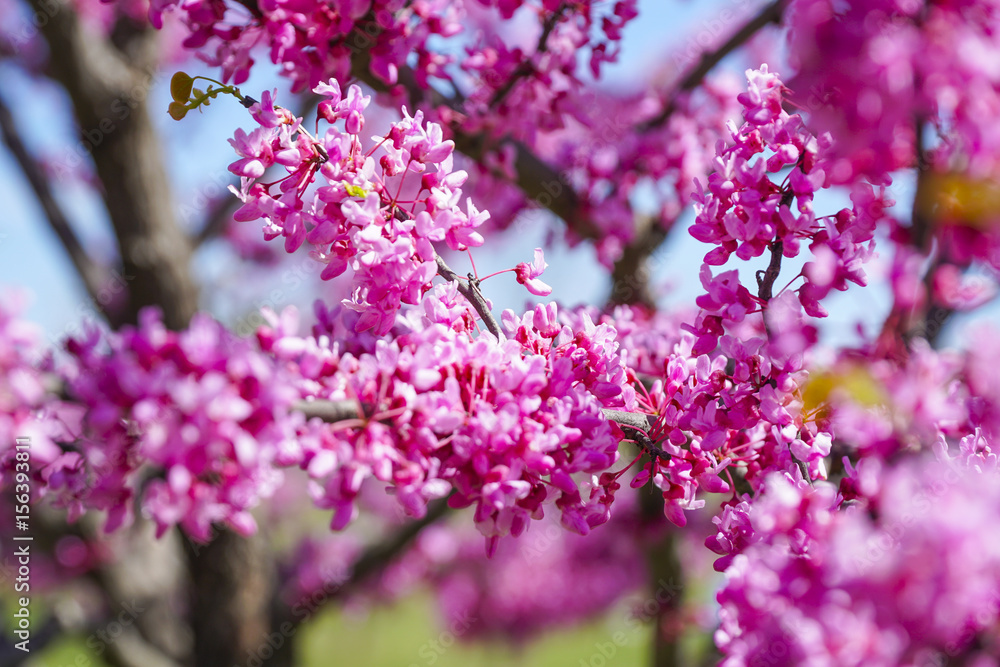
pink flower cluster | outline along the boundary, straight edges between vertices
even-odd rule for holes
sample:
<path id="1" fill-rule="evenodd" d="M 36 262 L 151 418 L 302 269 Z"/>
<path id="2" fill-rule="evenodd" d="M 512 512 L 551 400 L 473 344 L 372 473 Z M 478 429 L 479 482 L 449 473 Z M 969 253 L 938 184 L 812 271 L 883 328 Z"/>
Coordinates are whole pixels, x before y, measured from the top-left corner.
<path id="1" fill-rule="evenodd" d="M 666 363 L 665 378 L 656 380 L 640 402 L 652 415 L 649 436 L 663 453 L 648 464 L 644 475 L 637 476 L 640 482 L 651 476 L 655 485 L 663 491 L 668 519 L 682 526 L 686 523 L 683 511 L 702 507 L 705 501 L 698 497 L 699 490 L 717 493 L 732 491 L 735 471 L 755 488 L 769 471 L 807 472 L 810 478 L 826 477 L 824 458 L 830 453 L 831 437 L 802 411 L 802 403 L 797 393 L 804 379 L 802 371 L 786 371 L 771 363 L 761 337 L 741 342 L 729 335 L 722 339 L 721 354 L 694 354 L 695 339 L 687 333 L 674 348 L 674 356 Z"/>
<path id="2" fill-rule="evenodd" d="M 682 329 L 685 317 L 659 313 L 651 315 L 642 309 L 621 306 L 597 320 L 611 325 L 619 332 L 618 341 L 629 359 L 626 372 L 637 388 L 637 411 L 646 414 L 650 428 L 640 429 L 647 442 L 638 441 L 640 448 L 653 448 L 651 459 L 636 475 L 633 483 L 639 487 L 651 480 L 663 492 L 666 517 L 679 526 L 687 524 L 686 511 L 704 507 L 703 493 L 726 493 L 734 489 L 734 474 L 742 477 L 755 489 L 768 471 L 804 472 L 817 479 L 826 477 L 824 458 L 830 453 L 831 437 L 812 416 L 804 413 L 800 391 L 807 375 L 794 363 L 787 369 L 774 360 L 763 337 L 753 331 L 743 340 L 733 334 L 722 337 L 720 349 L 698 353 L 694 349 L 698 339 Z M 626 428 L 626 435 L 635 440 L 636 434 Z"/>
<path id="3" fill-rule="evenodd" d="M 681 308 L 676 310 L 651 312 L 644 308 L 623 305 L 615 307 L 610 313 L 601 314 L 595 309 L 579 309 L 580 315 L 585 312 L 595 321 L 608 324 L 617 331 L 619 343 L 626 361 L 626 367 L 638 377 L 662 377 L 669 362 L 675 355 L 676 348 L 685 334 L 681 327 L 697 310 L 693 308 Z"/>
<path id="4" fill-rule="evenodd" d="M 653 531 L 639 519 L 638 497 L 633 493 L 616 500 L 615 516 L 604 526 L 585 537 L 565 531 L 550 517 L 536 523 L 521 539 L 504 541 L 491 559 L 484 558 L 479 542 L 453 528 L 440 527 L 421 536 L 414 554 L 427 563 L 425 579 L 433 583 L 439 606 L 449 624 L 472 618 L 476 619 L 462 639 L 501 639 L 522 644 L 556 628 L 575 625 L 599 616 L 618 600 L 642 587 L 648 576 L 642 553 L 634 536 L 638 530 Z"/>
<path id="5" fill-rule="evenodd" d="M 148 16 L 154 27 L 161 28 L 166 13 L 178 12 L 189 33 L 183 47 L 195 51 L 210 65 L 221 68 L 224 80 L 239 84 L 245 81 L 254 62 L 253 51 L 258 47 L 268 48 L 271 59 L 292 82 L 292 89 L 298 92 L 332 76 L 345 82 L 350 78 L 351 56 L 354 48 L 368 48 L 372 55 L 371 72 L 387 83 L 395 83 L 398 71 L 410 54 L 415 54 L 430 74 L 448 61 L 428 48 L 428 40 L 435 36 L 451 36 L 461 31 L 461 9 L 444 0 L 424 0 L 414 3 L 404 3 L 399 0 L 336 0 L 330 3 L 281 1 L 256 3 L 242 7 L 227 4 L 224 0 L 196 0 L 189 2 L 174 0 L 152 0 Z"/>
<path id="6" fill-rule="evenodd" d="M 599 259 L 609 268 L 620 255 L 622 247 L 634 238 L 637 216 L 651 216 L 656 224 L 669 229 L 691 202 L 697 180 L 704 181 L 713 167 L 715 143 L 726 134 L 727 122 L 736 117 L 740 109 L 735 97 L 739 89 L 734 76 L 718 76 L 709 78 L 698 91 L 679 97 L 670 118 L 645 129 L 644 124 L 653 120 L 663 111 L 664 103 L 654 89 L 613 98 L 588 91 L 579 95 L 579 109 L 563 130 L 555 135 L 554 161 L 567 176 L 581 200 L 581 212 L 601 230 L 600 238 L 596 239 Z"/>
<path id="7" fill-rule="evenodd" d="M 89 509 L 108 512 L 107 531 L 132 522 L 136 503 L 157 525 L 160 533 L 177 524 L 195 539 L 209 540 L 214 523 L 225 524 L 246 535 L 257 528 L 249 510 L 271 494 L 282 477 L 277 469 L 282 451 L 293 445 L 295 430 L 291 420 L 282 419 L 297 392 L 283 372 L 245 340 L 238 339 L 209 317 L 196 316 L 188 330 L 178 333 L 165 329 L 156 310 L 145 310 L 139 326 L 103 337 L 94 328 L 86 338 L 68 340 L 69 363 L 58 369 L 69 399 L 54 417 L 66 424 L 65 452 L 42 471 L 45 492 L 67 507 L 72 519 Z"/>
<path id="8" fill-rule="evenodd" d="M 922 3 L 891 0 L 839 3 L 828 0 L 804 0 L 789 3 L 788 16 L 791 65 L 799 71 L 793 80 L 794 100 L 807 111 L 812 125 L 838 138 L 828 152 L 827 177 L 836 184 L 854 184 L 864 177 L 874 183 L 888 183 L 893 172 L 914 167 L 920 168 L 920 191 L 912 225 L 895 230 L 900 240 L 929 248 L 933 237 L 936 255 L 962 269 L 975 260 L 1000 268 L 1000 236 L 994 183 L 1000 173 L 1000 85 L 994 65 L 1000 55 L 996 34 L 1000 26 L 1000 8 L 994 1 Z M 977 299 L 977 295 L 959 296 L 946 283 L 956 281 L 947 272 L 934 296 L 936 304 L 961 309 Z M 915 298 L 923 299 L 922 264 L 917 260 L 899 266 L 915 282 Z M 900 318 L 907 306 L 899 303 Z"/>
<path id="9" fill-rule="evenodd" d="M 973 332 L 973 346 L 964 353 L 932 350 L 923 340 L 915 340 L 909 355 L 902 361 L 878 358 L 872 348 L 846 353 L 829 368 L 819 373 L 806 390 L 822 400 L 821 419 L 843 445 L 859 455 L 885 460 L 915 448 L 926 449 L 941 438 L 952 441 L 971 436 L 980 430 L 993 440 L 1000 432 L 1000 390 L 991 370 L 1000 360 L 1000 346 L 996 345 L 996 328 L 982 328 Z"/>
<path id="10" fill-rule="evenodd" d="M 477 193 L 501 225 L 507 224 L 506 203 L 519 210 L 532 204 L 521 192 L 504 187 L 512 168 L 510 138 L 522 142 L 544 160 L 558 164 L 551 138 L 568 125 L 575 126 L 574 134 L 599 135 L 609 149 L 619 142 L 608 131 L 593 128 L 609 118 L 594 113 L 595 92 L 587 79 L 600 77 L 605 64 L 617 61 L 624 29 L 638 16 L 637 0 L 555 2 L 548 0 L 507 0 L 492 2 L 461 0 L 377 0 L 373 2 L 355 0 L 235 3 L 222 0 L 153 0 L 149 13 L 154 26 L 159 27 L 165 14 L 176 13 L 190 32 L 184 44 L 212 66 L 221 68 L 223 82 L 244 83 L 254 64 L 254 49 L 269 49 L 270 58 L 292 82 L 292 91 L 306 90 L 334 78 L 344 87 L 355 78 L 360 53 L 373 76 L 391 86 L 387 94 L 395 107 L 405 103 L 413 110 L 415 89 L 427 90 L 421 110 L 446 129 L 461 128 L 468 136 L 485 136 L 479 175 L 488 185 Z M 682 190 L 690 189 L 683 178 L 699 166 L 695 154 L 703 152 L 691 130 L 719 124 L 717 115 L 701 109 L 688 115 L 683 129 L 675 127 L 668 152 L 672 170 L 681 170 Z M 631 234 L 633 217 L 615 205 L 628 201 L 628 192 L 622 192 L 597 209 L 581 212 L 616 233 L 601 254 L 611 263 Z M 658 138 L 629 134 L 627 153 L 642 151 L 642 161 L 658 165 L 663 155 Z M 624 129 L 629 99 L 615 113 Z M 667 218 L 671 223 L 679 213 L 676 203 L 670 203 Z M 455 90 L 446 104 L 434 89 Z M 585 184 L 596 195 L 605 186 Z"/>
<path id="11" fill-rule="evenodd" d="M 892 171 L 916 165 L 916 126 L 919 121 L 933 137 L 931 162 L 939 168 L 962 165 L 974 176 L 996 175 L 1000 150 L 1000 85 L 993 65 L 1000 57 L 1000 46 L 994 36 L 1000 25 L 1000 11 L 995 2 L 953 2 L 925 3 L 890 0 L 838 3 L 831 0 L 799 0 L 789 3 L 787 18 L 791 61 L 798 74 L 793 82 L 797 101 L 807 109 L 816 125 L 839 139 L 833 150 L 830 173 L 836 183 L 850 183 L 860 175 L 884 184 Z"/>
<path id="12" fill-rule="evenodd" d="M 967 462 L 916 458 L 865 476 L 864 491 L 847 510 L 836 510 L 841 501 L 834 487 L 820 482 L 815 487 L 777 475 L 770 477 L 749 511 L 743 504 L 723 518 L 720 535 L 709 543 L 718 551 L 740 551 L 730 557 L 725 584 L 719 594 L 721 626 L 714 636 L 728 666 L 762 664 L 923 665 L 948 661 L 957 664 L 994 664 L 1000 655 L 990 638 L 1000 615 L 1000 544 L 988 529 L 1000 509 L 1000 487 L 995 454 L 985 455 L 989 446 L 963 443 Z"/>
<path id="13" fill-rule="evenodd" d="M 716 171 L 709 177 L 706 195 L 695 195 L 697 219 L 689 231 L 697 240 L 717 246 L 705 256 L 706 265 L 723 266 L 733 254 L 743 260 L 761 256 L 768 250 L 780 257 L 797 257 L 802 241 L 809 241 L 813 258 L 802 271 L 805 284 L 796 290 L 807 314 L 822 317 L 827 313 L 818 302 L 832 290 L 846 290 L 849 282 L 864 286 L 867 280 L 862 266 L 872 254 L 874 229 L 892 202 L 885 197 L 884 188 L 877 192 L 869 185 L 857 184 L 852 192 L 853 207 L 829 216 L 817 217 L 813 210 L 813 195 L 831 183 L 827 156 L 833 143 L 828 134 L 816 138 L 806 129 L 799 114 L 789 115 L 783 108 L 785 89 L 777 75 L 764 66 L 747 72 L 748 90 L 739 96 L 746 121 L 740 129 L 731 124 L 732 144 L 719 150 L 715 161 Z M 779 184 L 768 175 L 788 171 Z M 745 293 L 739 297 L 743 308 L 751 305 Z"/>
<path id="14" fill-rule="evenodd" d="M 325 338 L 297 338 L 289 321 L 261 337 L 262 345 L 302 378 L 302 395 L 336 401 L 355 401 L 361 408 L 356 418 L 330 425 L 314 419 L 302 429 L 294 456 L 315 481 L 313 493 L 318 506 L 334 509 L 333 529 L 344 528 L 357 513 L 356 499 L 364 481 L 370 477 L 389 484 L 399 503 L 412 515 L 423 515 L 428 500 L 450 494 L 452 507 L 475 506 L 475 522 L 493 551 L 502 535 L 523 533 L 529 519 L 544 516 L 544 502 L 553 500 L 565 527 L 582 534 L 607 520 L 617 484 L 612 474 L 601 475 L 616 461 L 620 435 L 602 414 L 601 408 L 628 408 L 635 403 L 610 326 L 589 323 L 575 330 L 559 323 L 555 305 L 541 306 L 519 318 L 508 312 L 503 320 L 512 339 L 499 341 L 488 335 L 472 340 L 469 335 L 425 318 L 420 326 L 389 341 L 378 341 L 374 353 L 342 354 Z"/>
<path id="15" fill-rule="evenodd" d="M 273 96 L 266 92 L 250 112 L 261 126 L 248 135 L 239 129 L 231 143 L 241 157 L 229 169 L 244 178 L 239 195 L 244 203 L 234 216 L 241 221 L 264 218 L 266 238 L 285 237 L 285 250 L 292 253 L 307 241 L 317 259 L 326 265 L 320 277 L 327 280 L 353 269 L 353 294 L 345 305 L 362 313 L 355 327 L 360 331 L 371 329 L 383 336 L 392 328 L 401 303 L 417 304 L 438 271 L 434 244 L 443 242 L 456 251 L 483 243 L 475 229 L 489 217 L 466 198 L 464 209 L 460 204 L 466 172 L 452 169 L 453 141 L 444 140 L 440 125 L 424 122 L 420 111 L 394 124 L 387 135 L 374 139 L 379 143 L 366 150 L 360 137 L 365 125 L 364 111 L 370 100 L 354 85 L 344 98 L 335 79 L 314 89 L 325 98 L 319 105 L 319 114 L 329 125 L 325 133 L 315 138 L 302 127 L 302 121 L 274 104 Z M 277 163 L 289 173 L 273 183 L 260 182 L 267 168 Z"/>
<path id="16" fill-rule="evenodd" d="M 224 81 L 245 82 L 254 63 L 253 50 L 260 47 L 268 48 L 271 61 L 292 81 L 292 91 L 300 91 L 332 77 L 344 84 L 352 78 L 352 55 L 361 50 L 370 53 L 369 72 L 388 85 L 398 84 L 400 69 L 413 65 L 417 82 L 426 89 L 430 78 L 452 83 L 454 52 L 441 45 L 467 35 L 470 15 L 478 21 L 484 6 L 498 6 L 481 21 L 484 30 L 496 23 L 507 24 L 522 6 L 537 17 L 540 32 L 548 20 L 557 24 L 539 53 L 525 55 L 520 48 L 509 49 L 500 37 L 504 32 L 491 30 L 492 39 L 467 47 L 470 56 L 462 60 L 468 70 L 475 71 L 474 61 L 487 64 L 492 72 L 510 73 L 521 64 L 531 59 L 529 92 L 521 93 L 511 100 L 509 110 L 524 109 L 523 103 L 552 105 L 552 89 L 563 89 L 577 80 L 577 49 L 590 49 L 589 66 L 596 75 L 603 63 L 616 60 L 622 28 L 636 15 L 636 0 L 618 0 L 608 12 L 591 0 L 572 3 L 514 0 L 472 3 L 467 0 L 420 0 L 412 3 L 399 0 L 337 0 L 326 2 L 278 0 L 241 5 L 220 0 L 152 0 L 148 11 L 152 25 L 161 28 L 165 14 L 176 12 L 190 32 L 183 44 L 212 66 L 221 68 Z M 492 95 L 507 79 L 485 75 L 480 87 Z"/>
<path id="17" fill-rule="evenodd" d="M 493 12 L 486 13 L 469 6 L 470 23 L 478 23 L 478 34 L 473 42 L 465 46 L 466 56 L 458 63 L 465 77 L 471 79 L 470 92 L 464 97 L 460 116 L 464 130 L 471 133 L 488 133 L 496 137 L 508 135 L 535 146 L 539 136 L 562 128 L 567 119 L 589 115 L 590 109 L 581 94 L 585 90 L 583 64 L 588 63 L 591 76 L 600 78 L 602 65 L 617 61 L 622 30 L 638 16 L 637 0 L 617 0 L 607 3 L 587 1 L 571 3 L 548 0 L 529 2 L 499 2 L 500 13 L 506 21 L 498 21 Z M 516 33 L 508 32 L 507 20 L 513 19 L 517 7 L 525 7 L 538 16 L 538 27 L 519 23 Z M 442 109 L 442 115 L 449 116 L 448 110 Z"/>
<path id="18" fill-rule="evenodd" d="M 29 438 L 31 445 L 31 467 L 36 468 L 57 458 L 61 452 L 52 439 L 59 432 L 37 418 L 46 410 L 51 401 L 45 377 L 37 368 L 42 355 L 37 329 L 18 317 L 25 306 L 24 294 L 12 292 L 0 298 L 0 440 L 0 467 L 6 475 L 15 471 L 15 446 L 17 438 Z"/>
<path id="19" fill-rule="evenodd" d="M 806 315 L 825 315 L 818 301 L 832 289 L 846 289 L 848 282 L 865 283 L 861 263 L 871 254 L 874 228 L 889 202 L 870 187 L 855 189 L 853 209 L 817 220 L 812 211 L 812 194 L 827 183 L 823 154 L 830 140 L 818 141 L 804 128 L 800 117 L 787 115 L 782 106 L 784 88 L 766 66 L 748 73 L 749 91 L 739 96 L 746 121 L 740 129 L 730 125 L 733 144 L 719 144 L 707 195 L 696 195 L 698 217 L 690 232 L 698 239 L 718 246 L 708 254 L 700 276 L 706 292 L 696 300 L 700 310 L 693 323 L 683 324 L 647 352 L 641 349 L 651 341 L 634 333 L 637 311 L 618 310 L 612 317 L 623 321 L 622 331 L 633 339 L 634 354 L 652 382 L 639 398 L 639 408 L 648 414 L 650 426 L 639 434 L 655 451 L 645 469 L 636 476 L 636 485 L 651 480 L 664 494 L 668 519 L 682 526 L 686 521 L 684 511 L 704 506 L 699 491 L 719 493 L 734 489 L 734 471 L 755 489 L 772 470 L 819 480 L 826 477 L 825 457 L 830 453 L 832 438 L 826 427 L 802 409 L 806 358 L 818 335 Z M 759 274 L 757 296 L 741 284 L 736 270 L 713 276 L 709 265 L 726 263 L 732 254 L 745 260 L 772 250 L 771 267 Z M 802 240 L 810 240 L 814 259 L 800 272 L 806 284 L 797 290 L 774 290 L 782 257 L 796 257 Z M 783 182 L 776 185 L 768 175 L 788 170 Z"/>

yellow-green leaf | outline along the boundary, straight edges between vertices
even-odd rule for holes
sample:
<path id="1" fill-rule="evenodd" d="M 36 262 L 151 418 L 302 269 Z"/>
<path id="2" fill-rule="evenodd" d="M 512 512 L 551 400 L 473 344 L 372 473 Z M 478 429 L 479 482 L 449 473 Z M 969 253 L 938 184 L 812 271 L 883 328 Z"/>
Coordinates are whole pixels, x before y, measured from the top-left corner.
<path id="1" fill-rule="evenodd" d="M 182 71 L 178 71 L 173 75 L 170 85 L 170 89 L 173 100 L 179 103 L 186 103 L 189 99 L 192 89 L 194 79 Z"/>
<path id="2" fill-rule="evenodd" d="M 882 384 L 876 379 L 862 366 L 856 365 L 837 371 L 813 373 L 802 392 L 803 409 L 806 414 L 810 414 L 827 403 L 831 395 L 836 392 L 861 405 L 868 407 L 885 404 L 887 400 Z"/>
<path id="3" fill-rule="evenodd" d="M 180 120 L 184 118 L 190 109 L 184 104 L 174 101 L 168 107 L 168 114 L 175 120 Z"/>

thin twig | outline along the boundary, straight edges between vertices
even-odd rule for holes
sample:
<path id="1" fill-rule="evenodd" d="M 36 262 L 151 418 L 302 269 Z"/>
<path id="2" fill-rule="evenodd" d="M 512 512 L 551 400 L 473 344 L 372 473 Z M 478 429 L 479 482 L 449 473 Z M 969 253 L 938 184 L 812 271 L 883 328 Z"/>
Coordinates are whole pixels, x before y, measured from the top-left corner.
<path id="1" fill-rule="evenodd" d="M 470 274 L 464 283 L 462 278 L 448 266 L 440 255 L 435 252 L 435 258 L 438 269 L 437 274 L 449 282 L 456 282 L 458 291 L 465 297 L 478 313 L 489 331 L 499 340 L 502 338 L 502 333 L 499 325 L 493 316 L 489 306 L 479 287 L 480 281 Z M 409 215 L 400 208 L 395 208 L 393 213 L 396 219 L 403 220 L 409 219 Z"/>
<path id="2" fill-rule="evenodd" d="M 494 317 L 486 300 L 479 288 L 479 281 L 471 277 L 464 282 L 444 261 L 439 255 L 435 255 L 439 275 L 446 280 L 457 283 L 458 290 L 469 302 L 481 317 L 489 332 L 499 340 L 503 338 L 499 324 Z"/>
<path id="3" fill-rule="evenodd" d="M 237 197 L 225 196 L 215 202 L 213 206 L 207 213 L 200 229 L 194 236 L 193 243 L 197 247 L 221 235 L 225 230 L 235 212 L 242 203 Z M 313 111 L 321 99 L 318 95 L 310 94 L 303 97 L 300 108 L 292 114 L 302 119 Z M 240 187 L 239 178 L 232 182 L 233 187 Z"/>
<path id="4" fill-rule="evenodd" d="M 567 6 L 565 1 L 555 10 L 545 22 L 535 50 L 534 54 L 521 62 L 502 87 L 496 91 L 489 104 L 491 109 L 500 104 L 511 92 L 519 80 L 535 70 L 531 58 L 547 51 L 547 42 L 550 35 L 555 26 L 561 18 Z"/>

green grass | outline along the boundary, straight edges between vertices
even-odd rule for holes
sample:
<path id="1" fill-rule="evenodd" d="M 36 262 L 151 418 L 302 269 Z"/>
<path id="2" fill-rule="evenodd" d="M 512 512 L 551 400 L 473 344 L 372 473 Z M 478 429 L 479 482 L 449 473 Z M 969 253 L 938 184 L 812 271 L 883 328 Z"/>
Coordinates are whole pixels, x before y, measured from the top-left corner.
<path id="1" fill-rule="evenodd" d="M 363 612 L 337 607 L 326 609 L 304 625 L 294 640 L 299 641 L 300 663 L 302 667 L 629 667 L 647 664 L 651 630 L 649 625 L 627 625 L 625 607 L 617 608 L 604 618 L 570 629 L 552 632 L 520 649 L 500 642 L 460 641 L 440 623 L 431 595 L 421 594 L 406 598 L 391 607 L 376 607 Z M 27 663 L 28 667 L 108 667 L 88 649 L 83 636 L 69 636 L 54 643 Z"/>
<path id="2" fill-rule="evenodd" d="M 417 595 L 406 599 L 391 608 L 376 608 L 365 614 L 339 608 L 323 612 L 303 629 L 302 667 L 326 667 L 334 665 L 377 667 L 601 667 L 643 665 L 647 663 L 651 631 L 649 626 L 627 626 L 624 608 L 617 610 L 604 619 L 568 630 L 552 632 L 521 649 L 494 642 L 453 642 L 453 635 L 442 627 L 429 595 Z"/>

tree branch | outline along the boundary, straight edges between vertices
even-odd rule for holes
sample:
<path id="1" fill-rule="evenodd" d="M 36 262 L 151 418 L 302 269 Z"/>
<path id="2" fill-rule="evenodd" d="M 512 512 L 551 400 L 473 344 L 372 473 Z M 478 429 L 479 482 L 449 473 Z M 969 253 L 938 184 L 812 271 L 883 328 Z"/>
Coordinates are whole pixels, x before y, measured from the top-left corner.
<path id="1" fill-rule="evenodd" d="M 773 298 L 773 286 L 780 273 L 783 248 L 783 241 L 779 238 L 769 246 L 770 254 L 770 259 L 769 264 L 766 270 L 757 272 L 756 277 L 758 285 L 758 298 L 766 304 Z"/>
<path id="2" fill-rule="evenodd" d="M 342 400 L 336 401 L 320 399 L 295 401 L 292 405 L 292 409 L 302 413 L 309 419 L 318 418 L 327 423 L 334 423 L 357 418 L 365 413 L 363 407 L 356 400 Z"/>
<path id="3" fill-rule="evenodd" d="M 923 284 L 928 296 L 927 303 L 918 309 L 914 307 L 901 307 L 895 303 L 883 324 L 879 338 L 883 349 L 902 356 L 909 349 L 915 337 L 924 337 L 930 345 L 936 347 L 940 334 L 955 311 L 934 299 L 933 278 L 938 269 L 950 261 L 942 254 L 943 248 L 936 248 L 937 256 L 930 261 L 923 276 Z M 928 118 L 919 113 L 914 120 L 914 165 L 916 169 L 916 186 L 912 206 L 909 243 L 924 256 L 932 254 L 932 242 L 935 233 L 934 204 L 935 194 L 930 191 L 934 186 L 932 167 L 928 160 L 924 136 Z"/>
<path id="4" fill-rule="evenodd" d="M 525 77 L 533 71 L 534 67 L 530 59 L 526 59 L 517 67 L 501 88 L 496 91 L 489 104 L 492 109 L 500 104 L 510 93 L 521 78 Z M 564 2 L 551 14 L 545 22 L 534 53 L 535 57 L 546 51 L 548 38 L 568 6 Z"/>
<path id="5" fill-rule="evenodd" d="M 176 223 L 174 205 L 158 139 L 149 116 L 147 103 L 149 90 L 155 83 L 155 31 L 123 17 L 116 26 L 114 44 L 88 30 L 66 0 L 30 0 L 34 12 L 51 17 L 39 27 L 50 49 L 49 74 L 67 90 L 102 187 L 102 197 L 118 242 L 123 274 L 133 278 L 122 320 L 136 322 L 139 310 L 150 305 L 161 307 L 167 327 L 183 329 L 197 308 L 197 287 L 189 271 L 191 245 Z"/>
<path id="6" fill-rule="evenodd" d="M 647 132 L 663 125 L 677 109 L 681 97 L 699 86 L 710 71 L 727 56 L 745 43 L 760 30 L 771 23 L 780 23 L 787 0 L 774 0 L 763 8 L 724 43 L 713 51 L 704 53 L 696 66 L 688 72 L 671 93 L 662 111 L 639 128 L 641 132 Z"/>
<path id="7" fill-rule="evenodd" d="M 617 423 L 622 429 L 639 447 L 651 457 L 667 461 L 671 458 L 670 454 L 655 445 L 647 433 L 651 427 L 649 416 L 643 413 L 637 413 L 608 409 L 603 409 L 602 413 L 610 421 Z"/>
<path id="8" fill-rule="evenodd" d="M 348 399 L 335 401 L 323 399 L 315 399 L 293 402 L 292 409 L 302 413 L 308 418 L 320 418 L 323 422 L 332 423 L 356 418 L 366 413 L 363 406 L 353 399 Z M 609 409 L 603 409 L 602 414 L 608 419 L 629 430 L 630 437 L 634 436 L 640 447 L 652 455 L 669 460 L 670 455 L 655 446 L 646 434 L 651 427 L 648 414 Z"/>
<path id="9" fill-rule="evenodd" d="M 0 132 L 5 143 L 27 179 L 45 214 L 46 219 L 69 256 L 87 291 L 94 301 L 104 308 L 97 296 L 101 293 L 104 272 L 87 253 L 54 195 L 48 179 L 41 166 L 32 158 L 17 131 L 13 113 L 0 97 Z"/>
<path id="10" fill-rule="evenodd" d="M 612 286 L 608 304 L 638 304 L 651 308 L 656 308 L 655 297 L 649 285 L 650 271 L 648 265 L 649 258 L 667 237 L 668 231 L 654 217 L 639 221 L 636 237 L 624 249 L 622 255 L 615 264 L 612 271 Z"/>
<path id="11" fill-rule="evenodd" d="M 426 514 L 421 518 L 408 522 L 363 551 L 353 563 L 349 576 L 343 582 L 329 582 L 337 586 L 324 590 L 324 595 L 291 606 L 282 598 L 280 589 L 276 589 L 272 605 L 275 611 L 272 616 L 272 632 L 276 631 L 286 636 L 293 634 L 297 628 L 332 603 L 336 602 L 353 593 L 382 571 L 406 551 L 424 529 L 446 517 L 450 511 L 447 498 L 441 498 L 428 503 Z M 288 651 L 293 642 L 285 642 L 285 646 L 275 652 L 274 659 L 266 662 L 267 667 L 296 664 Z"/>
<path id="12" fill-rule="evenodd" d="M 193 241 L 194 246 L 198 247 L 222 234 L 225 230 L 235 212 L 241 204 L 240 200 L 232 196 L 222 196 L 212 207 L 205 216 L 202 226 L 194 236 Z M 238 187 L 239 183 L 235 182 L 233 187 Z"/>
<path id="13" fill-rule="evenodd" d="M 440 498 L 428 503 L 426 515 L 405 524 L 384 540 L 369 547 L 358 558 L 352 567 L 351 575 L 338 589 L 334 597 L 343 597 L 353 592 L 370 578 L 383 570 L 409 547 L 422 530 L 447 516 L 451 509 L 448 504 L 448 498 Z"/>
<path id="14" fill-rule="evenodd" d="M 435 255 L 438 268 L 438 275 L 450 282 L 456 282 L 458 291 L 467 299 L 482 319 L 489 332 L 499 340 L 503 338 L 502 331 L 479 288 L 479 281 L 471 276 L 464 282 L 453 270 L 449 268 L 440 255 Z"/>

